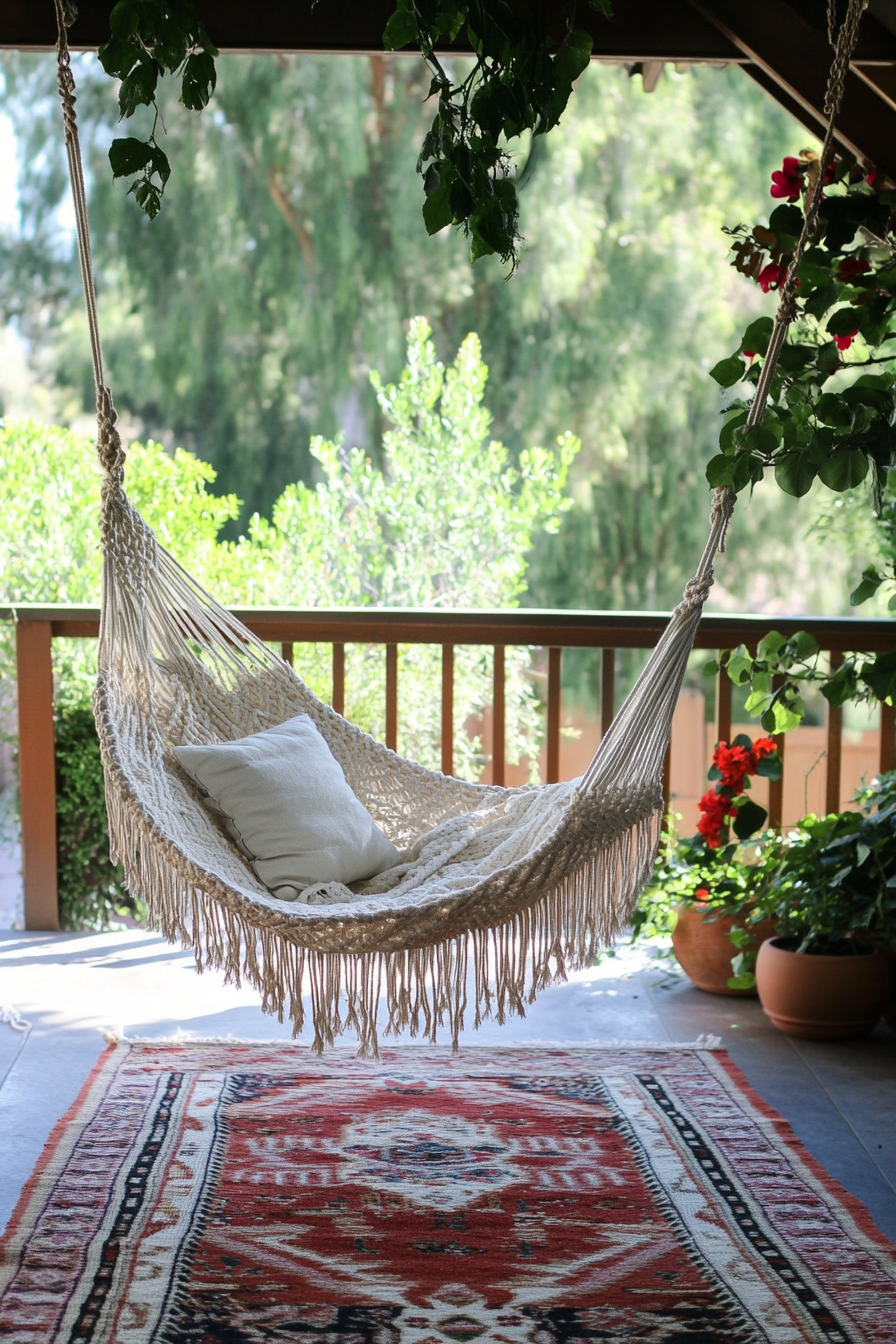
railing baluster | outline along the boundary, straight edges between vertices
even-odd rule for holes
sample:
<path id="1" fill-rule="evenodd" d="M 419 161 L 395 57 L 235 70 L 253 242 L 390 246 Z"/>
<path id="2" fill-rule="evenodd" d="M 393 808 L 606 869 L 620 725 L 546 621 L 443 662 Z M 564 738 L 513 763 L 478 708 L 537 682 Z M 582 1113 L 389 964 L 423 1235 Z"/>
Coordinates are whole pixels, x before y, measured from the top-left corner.
<path id="1" fill-rule="evenodd" d="M 842 708 L 828 703 L 827 712 L 826 783 L 825 790 L 825 812 L 830 813 L 840 811 L 842 746 L 842 727 L 843 715 Z M 841 652 L 834 650 L 830 652 L 830 670 L 832 674 L 842 665 L 843 657 Z"/>
<path id="2" fill-rule="evenodd" d="M 292 667 L 294 666 L 294 646 L 293 642 L 283 642 L 281 645 L 281 658 Z"/>
<path id="3" fill-rule="evenodd" d="M 398 684 L 398 649 L 396 644 L 386 644 L 386 706 L 385 745 L 393 751 L 397 750 L 397 706 Z"/>
<path id="4" fill-rule="evenodd" d="M 494 645 L 493 682 L 492 751 L 492 760 L 491 783 L 503 786 L 505 782 L 505 645 Z"/>
<path id="5" fill-rule="evenodd" d="M 453 774 L 454 696 L 454 645 L 443 643 L 442 648 L 441 717 L 441 769 L 443 774 L 449 776 Z"/>
<path id="6" fill-rule="evenodd" d="M 615 715 L 615 669 L 616 653 L 615 649 L 603 648 L 601 659 L 601 700 L 600 704 L 601 722 L 601 736 L 605 735 L 609 728 Z"/>
<path id="7" fill-rule="evenodd" d="M 50 621 L 20 621 L 16 625 L 18 704 L 19 789 L 23 866 L 25 927 L 29 930 L 58 930 L 59 923 L 57 854 L 52 627 Z"/>
<path id="8" fill-rule="evenodd" d="M 558 782 L 560 777 L 560 725 L 561 703 L 561 662 L 562 650 L 558 647 L 550 647 L 549 652 L 548 682 L 546 771 L 548 783 Z"/>
<path id="9" fill-rule="evenodd" d="M 884 773 L 896 767 L 896 711 L 896 706 L 881 703 L 880 710 L 880 744 L 879 767 L 880 773 Z"/>
<path id="10" fill-rule="evenodd" d="M 716 716 L 716 741 L 730 743 L 732 723 L 732 682 L 726 670 L 720 669 L 717 675 L 716 682 L 717 709 Z"/>
<path id="11" fill-rule="evenodd" d="M 781 828 L 783 822 L 784 772 L 786 734 L 775 734 L 773 739 L 776 745 L 782 766 L 781 775 L 777 780 L 770 780 L 769 789 L 768 825 L 772 828 Z M 783 682 L 783 677 L 775 676 L 772 682 L 773 690 L 777 690 Z M 754 657 L 756 651 L 750 650 Z"/>
<path id="12" fill-rule="evenodd" d="M 332 646 L 332 707 L 339 715 L 344 715 L 345 701 L 345 644 L 335 642 Z"/>

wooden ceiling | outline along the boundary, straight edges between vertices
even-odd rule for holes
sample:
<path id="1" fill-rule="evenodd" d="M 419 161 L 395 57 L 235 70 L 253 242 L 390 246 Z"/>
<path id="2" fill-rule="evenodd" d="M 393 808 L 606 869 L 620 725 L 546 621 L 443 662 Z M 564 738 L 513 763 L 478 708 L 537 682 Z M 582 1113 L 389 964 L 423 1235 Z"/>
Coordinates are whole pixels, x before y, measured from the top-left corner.
<path id="1" fill-rule="evenodd" d="M 615 0 L 616 18 L 607 22 L 582 2 L 575 21 L 593 34 L 595 59 L 620 62 L 736 62 L 817 136 L 821 135 L 825 83 L 831 55 L 825 31 L 825 0 Z M 205 0 L 200 2 L 210 35 L 222 52 L 294 52 L 367 53 L 381 50 L 381 34 L 394 5 L 392 0 L 303 0 Z M 874 14 L 864 15 L 859 46 L 848 80 L 837 136 L 844 147 L 876 164 L 890 180 L 896 182 L 896 6 L 889 0 L 873 0 Z M 0 47 L 42 51 L 53 47 L 55 20 L 51 0 L 0 0 Z M 70 34 L 73 48 L 94 49 L 106 39 L 113 0 L 79 0 L 79 17 Z M 517 0 L 522 9 L 530 0 Z"/>

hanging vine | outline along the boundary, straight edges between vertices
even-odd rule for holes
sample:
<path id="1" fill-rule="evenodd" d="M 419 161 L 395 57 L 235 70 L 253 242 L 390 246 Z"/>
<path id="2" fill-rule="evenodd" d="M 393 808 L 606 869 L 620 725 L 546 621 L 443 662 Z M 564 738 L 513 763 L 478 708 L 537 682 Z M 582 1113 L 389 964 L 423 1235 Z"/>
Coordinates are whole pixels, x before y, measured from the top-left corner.
<path id="1" fill-rule="evenodd" d="M 423 220 L 430 235 L 456 224 L 469 239 L 472 260 L 494 253 L 516 268 L 521 242 L 517 185 L 507 144 L 525 133 L 540 137 L 559 123 L 577 79 L 589 63 L 592 47 L 590 34 L 574 26 L 577 0 L 568 0 L 559 23 L 547 20 L 537 5 L 534 17 L 520 17 L 505 0 L 399 0 L 382 37 L 385 50 L 417 47 L 432 73 L 430 96 L 438 99 L 437 110 L 417 160 L 424 187 Z M 127 120 L 142 106 L 153 111 L 152 128 L 145 140 L 134 134 L 114 139 L 109 154 L 114 178 L 133 178 L 128 191 L 151 220 L 158 214 L 172 167 L 156 136 L 161 124 L 156 95 L 159 79 L 169 74 L 180 80 L 183 106 L 199 112 L 207 105 L 216 86 L 215 50 L 194 0 L 118 0 L 110 15 L 111 37 L 97 53 L 106 73 L 119 80 L 120 119 Z M 437 51 L 462 37 L 476 58 L 472 70 L 457 83 Z M 608 17 L 612 14 L 611 0 L 587 0 L 589 7 Z M 66 4 L 70 22 L 77 15 L 75 5 Z"/>

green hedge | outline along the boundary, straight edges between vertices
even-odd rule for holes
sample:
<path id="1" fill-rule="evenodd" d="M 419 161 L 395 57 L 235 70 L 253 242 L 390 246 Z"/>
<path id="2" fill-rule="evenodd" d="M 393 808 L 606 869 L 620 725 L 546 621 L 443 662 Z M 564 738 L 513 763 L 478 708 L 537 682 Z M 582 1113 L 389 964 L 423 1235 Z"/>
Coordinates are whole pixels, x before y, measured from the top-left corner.
<path id="1" fill-rule="evenodd" d="M 123 884 L 123 869 L 110 861 L 103 777 L 98 738 L 92 710 L 88 703 L 58 705 L 55 718 L 57 812 L 57 840 L 60 916 L 63 928 L 68 930 L 105 929 L 126 915 L 138 919 L 145 917 L 144 905 L 128 894 Z"/>

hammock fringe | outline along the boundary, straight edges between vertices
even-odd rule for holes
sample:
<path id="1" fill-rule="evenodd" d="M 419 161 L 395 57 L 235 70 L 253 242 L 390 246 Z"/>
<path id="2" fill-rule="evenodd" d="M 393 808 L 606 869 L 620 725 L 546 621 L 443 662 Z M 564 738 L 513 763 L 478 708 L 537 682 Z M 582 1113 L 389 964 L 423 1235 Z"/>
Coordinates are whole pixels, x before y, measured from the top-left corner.
<path id="1" fill-rule="evenodd" d="M 446 1027 L 455 1052 L 469 1016 L 471 989 L 474 1028 L 491 1019 L 501 1025 L 510 1017 L 526 1017 L 526 1009 L 546 987 L 566 981 L 568 972 L 586 968 L 628 923 L 641 888 L 650 876 L 659 836 L 660 813 L 644 819 L 555 883 L 543 895 L 502 925 L 478 929 L 422 947 L 362 954 L 311 951 L 284 937 L 282 931 L 261 926 L 183 878 L 176 863 L 169 860 L 158 836 L 112 787 L 108 790 L 110 833 L 115 854 L 124 867 L 128 889 L 148 905 L 150 926 L 194 953 L 197 971 L 216 969 L 236 988 L 246 983 L 261 994 L 263 1012 L 291 1022 L 294 1038 L 303 1031 L 306 1016 L 303 995 L 310 996 L 314 1054 L 321 1054 L 346 1031 L 357 1034 L 359 1056 L 378 1059 L 380 1036 L 397 1037 L 405 1032 L 435 1044 L 440 1030 Z"/>

